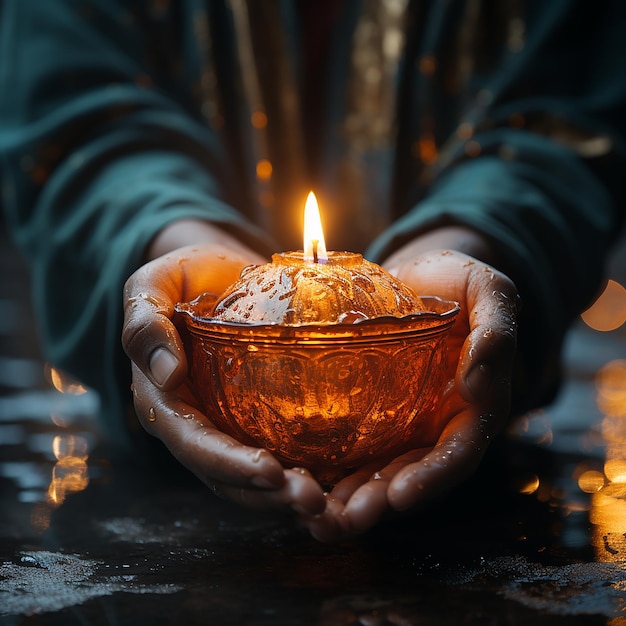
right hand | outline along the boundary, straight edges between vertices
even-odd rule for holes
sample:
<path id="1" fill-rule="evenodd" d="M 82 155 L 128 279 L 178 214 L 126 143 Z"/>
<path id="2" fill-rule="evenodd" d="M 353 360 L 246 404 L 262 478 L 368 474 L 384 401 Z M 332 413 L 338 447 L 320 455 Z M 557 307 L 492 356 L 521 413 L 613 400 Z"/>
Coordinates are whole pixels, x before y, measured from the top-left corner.
<path id="1" fill-rule="evenodd" d="M 240 245 L 230 246 L 226 235 L 226 244 L 209 243 L 178 248 L 140 267 L 127 281 L 124 292 L 125 317 L 122 338 L 123 346 L 132 363 L 132 376 L 135 407 L 139 420 L 147 432 L 160 439 L 177 459 L 218 495 L 255 509 L 291 510 L 300 515 L 315 515 L 324 511 L 326 503 L 321 487 L 306 470 L 286 469 L 266 450 L 243 445 L 232 437 L 220 431 L 198 407 L 187 377 L 187 362 L 181 339 L 172 320 L 175 303 L 191 300 L 203 292 L 220 293 L 237 279 L 242 268 L 248 265 L 264 262 L 262 258 Z"/>
<path id="2" fill-rule="evenodd" d="M 433 440 L 384 463 L 375 463 L 359 468 L 336 485 L 330 493 L 325 514 L 303 521 L 310 532 L 321 541 L 332 541 L 368 531 L 384 519 L 415 514 L 445 496 L 475 471 L 491 441 L 506 425 L 510 411 L 511 383 L 516 347 L 517 321 L 517 291 L 512 281 L 493 267 L 473 257 L 449 248 L 439 249 L 432 247 L 434 236 L 408 245 L 385 263 L 390 271 L 421 294 L 436 294 L 444 299 L 459 302 L 461 310 L 448 337 L 448 385 L 442 397 L 439 418 Z M 457 243 L 474 239 L 473 235 L 448 228 L 435 243 Z"/>

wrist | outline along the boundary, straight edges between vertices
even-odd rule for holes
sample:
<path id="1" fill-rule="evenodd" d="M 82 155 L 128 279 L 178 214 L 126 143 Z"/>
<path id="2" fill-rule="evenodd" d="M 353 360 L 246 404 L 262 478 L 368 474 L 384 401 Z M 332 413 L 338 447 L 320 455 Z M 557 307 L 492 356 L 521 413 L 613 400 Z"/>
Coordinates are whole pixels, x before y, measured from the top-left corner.
<path id="1" fill-rule="evenodd" d="M 153 238 L 147 246 L 144 259 L 147 262 L 180 248 L 191 245 L 200 245 L 217 244 L 231 248 L 253 258 L 259 256 L 259 263 L 264 261 L 258 254 L 229 233 L 214 224 L 203 220 L 190 218 L 172 222 L 159 231 Z"/>
<path id="2" fill-rule="evenodd" d="M 497 266 L 497 255 L 494 247 L 488 238 L 479 232 L 468 227 L 462 226 L 445 226 L 421 234 L 408 242 L 389 255 L 383 264 L 388 267 L 398 265 L 404 262 L 409 261 L 424 253 L 434 250 L 448 249 L 463 253 L 491 265 Z"/>

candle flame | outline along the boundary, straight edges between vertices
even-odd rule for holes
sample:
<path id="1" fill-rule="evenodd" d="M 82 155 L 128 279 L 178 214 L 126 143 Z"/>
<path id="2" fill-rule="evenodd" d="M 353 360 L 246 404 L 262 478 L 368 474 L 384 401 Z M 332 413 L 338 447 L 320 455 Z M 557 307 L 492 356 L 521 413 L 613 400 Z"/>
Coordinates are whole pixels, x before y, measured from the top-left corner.
<path id="1" fill-rule="evenodd" d="M 308 262 L 319 263 L 326 263 L 328 259 L 317 200 L 312 190 L 306 200 L 304 216 L 304 244 L 303 248 L 304 252 L 304 260 Z"/>

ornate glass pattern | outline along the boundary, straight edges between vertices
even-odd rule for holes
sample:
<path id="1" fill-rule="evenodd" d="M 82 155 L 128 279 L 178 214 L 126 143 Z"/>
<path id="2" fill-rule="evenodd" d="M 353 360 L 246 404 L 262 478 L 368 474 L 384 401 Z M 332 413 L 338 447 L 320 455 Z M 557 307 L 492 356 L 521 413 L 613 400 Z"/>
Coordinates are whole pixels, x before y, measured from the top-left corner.
<path id="1" fill-rule="evenodd" d="M 367 297 L 363 302 L 366 312 L 359 316 L 350 316 L 342 323 L 327 322 L 323 316 L 315 323 L 226 322 L 214 315 L 218 296 L 205 294 L 190 303 L 178 304 L 177 311 L 183 315 L 188 333 L 186 339 L 193 385 L 203 410 L 218 427 L 245 443 L 266 448 L 287 465 L 307 467 L 323 484 L 333 484 L 350 469 L 409 448 L 431 445 L 443 426 L 437 408 L 446 379 L 446 337 L 457 316 L 458 305 L 432 297 L 421 297 L 414 313 L 394 315 L 391 308 L 386 315 L 368 314 L 379 309 L 380 301 L 367 311 Z M 291 281 L 278 282 L 288 301 L 296 298 Z M 223 301 L 233 308 L 237 303 L 227 296 Z M 333 288 L 340 292 L 344 287 L 338 281 Z M 379 293 L 376 299 L 384 302 L 385 294 Z M 303 283 L 301 289 L 310 289 L 310 283 Z M 336 315 L 332 303 L 328 308 Z"/>

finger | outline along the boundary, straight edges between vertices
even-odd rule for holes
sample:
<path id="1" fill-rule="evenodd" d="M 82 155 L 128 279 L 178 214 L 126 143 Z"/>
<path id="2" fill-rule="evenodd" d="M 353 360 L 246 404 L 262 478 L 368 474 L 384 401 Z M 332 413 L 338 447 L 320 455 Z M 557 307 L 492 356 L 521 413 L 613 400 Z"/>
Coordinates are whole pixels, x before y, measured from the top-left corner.
<path id="1" fill-rule="evenodd" d="M 480 414 L 476 409 L 467 408 L 448 423 L 435 447 L 418 461 L 407 465 L 398 471 L 390 481 L 387 496 L 389 504 L 394 510 L 401 511 L 412 508 L 418 504 L 424 504 L 444 494 L 467 479 L 474 473 L 494 435 L 501 428 L 500 419 L 493 415 Z"/>
<path id="2" fill-rule="evenodd" d="M 157 387 L 164 389 L 173 388 L 182 383 L 186 375 L 187 365 L 182 342 L 171 319 L 174 313 L 174 304 L 179 300 L 183 287 L 183 278 L 179 265 L 168 263 L 163 259 L 157 259 L 136 271 L 127 281 L 124 288 L 124 322 L 122 332 L 122 345 L 127 355 Z"/>
<path id="3" fill-rule="evenodd" d="M 171 319 L 173 309 L 166 303 L 159 306 L 156 299 L 144 300 L 141 295 L 126 301 L 132 303 L 133 309 L 131 313 L 126 312 L 122 333 L 122 343 L 127 356 L 140 368 L 153 384 L 162 389 L 173 389 L 183 383 L 187 374 L 187 361 L 182 341 Z"/>
<path id="4" fill-rule="evenodd" d="M 220 293 L 237 278 L 241 270 L 247 263 L 242 255 L 221 246 L 214 245 L 207 248 L 193 247 L 183 248 L 155 260 L 139 268 L 127 281 L 124 288 L 124 321 L 122 333 L 122 343 L 125 351 L 131 360 L 136 363 L 153 384 L 162 389 L 173 389 L 182 383 L 187 373 L 187 363 L 181 339 L 172 321 L 174 306 L 177 302 L 190 300 L 206 290 Z"/>
<path id="5" fill-rule="evenodd" d="M 456 334 L 462 332 L 464 339 L 460 362 L 456 372 L 456 381 L 459 392 L 466 401 L 487 404 L 495 397 L 507 393 L 516 344 L 518 296 L 515 286 L 509 278 L 488 265 L 461 253 L 443 250 L 431 252 L 399 266 L 395 270 L 396 274 L 421 294 L 434 293 L 446 298 L 460 302 L 462 310 L 455 325 Z M 467 331 L 460 331 L 465 324 L 470 324 Z"/>
<path id="6" fill-rule="evenodd" d="M 390 482 L 399 471 L 407 465 L 419 461 L 429 452 L 431 448 L 421 448 L 407 452 L 396 458 L 381 469 L 369 475 L 369 481 L 363 481 L 346 500 L 344 516 L 348 522 L 348 526 L 353 532 L 361 533 L 375 526 L 390 509 L 387 497 L 387 490 Z M 359 474 L 359 479 L 363 478 Z"/>
<path id="7" fill-rule="evenodd" d="M 280 509 L 289 509 L 299 515 L 306 516 L 314 516 L 322 514 L 326 507 L 326 500 L 322 488 L 306 470 L 294 469 L 289 469 L 284 471 L 284 484 L 280 489 L 270 490 L 264 490 L 245 488 L 236 488 L 229 485 L 223 486 L 223 495 L 236 502 L 249 508 L 266 511 Z"/>
<path id="8" fill-rule="evenodd" d="M 384 467 L 376 472 L 371 478 L 373 480 L 382 480 L 388 483 L 397 475 L 399 471 L 408 465 L 421 461 L 433 448 L 433 446 L 429 446 L 431 447 L 414 449 L 407 452 L 396 458 Z"/>
<path id="9" fill-rule="evenodd" d="M 376 465 L 368 464 L 367 466 L 363 466 L 341 480 L 334 486 L 331 492 L 333 498 L 339 500 L 345 504 L 359 487 L 369 481 L 377 467 Z"/>
<path id="10" fill-rule="evenodd" d="M 161 440 L 179 462 L 185 466 L 210 487 L 217 483 L 241 487 L 253 486 L 268 489 L 282 488 L 285 481 L 281 464 L 266 450 L 244 445 L 217 429 L 199 410 L 189 403 L 178 392 L 162 392 L 150 383 L 137 366 L 133 365 L 133 384 L 137 414 L 143 426 L 148 432 Z"/>
<path id="11" fill-rule="evenodd" d="M 388 481 L 381 478 L 379 474 L 375 474 L 375 478 L 364 484 L 356 490 L 345 505 L 344 516 L 348 523 L 350 530 L 357 533 L 362 533 L 368 530 L 377 524 L 383 516 L 390 508 L 387 498 Z"/>
<path id="12" fill-rule="evenodd" d="M 390 451 L 378 457 L 375 461 L 362 466 L 356 469 L 339 481 L 332 489 L 331 493 L 332 497 L 346 504 L 357 490 L 363 485 L 372 480 L 376 480 L 380 478 L 390 479 L 395 474 L 397 470 L 390 471 L 386 468 L 394 468 L 396 462 L 401 464 L 406 455 L 395 457 L 394 452 Z M 406 454 L 418 454 L 420 451 L 413 451 Z M 421 456 L 425 455 L 426 449 L 421 452 Z"/>
<path id="13" fill-rule="evenodd" d="M 349 536 L 351 531 L 343 514 L 344 508 L 343 503 L 330 495 L 326 495 L 326 507 L 323 513 L 315 516 L 301 517 L 300 522 L 303 527 L 307 528 L 313 538 L 321 542 L 326 543 L 336 542 Z"/>
<path id="14" fill-rule="evenodd" d="M 469 274 L 467 286 L 470 332 L 464 343 L 456 379 L 459 392 L 464 399 L 470 402 L 492 403 L 510 393 L 510 381 L 515 353 L 517 336 L 517 315 L 518 301 L 517 292 L 513 284 L 506 276 L 487 266 L 473 266 Z"/>

